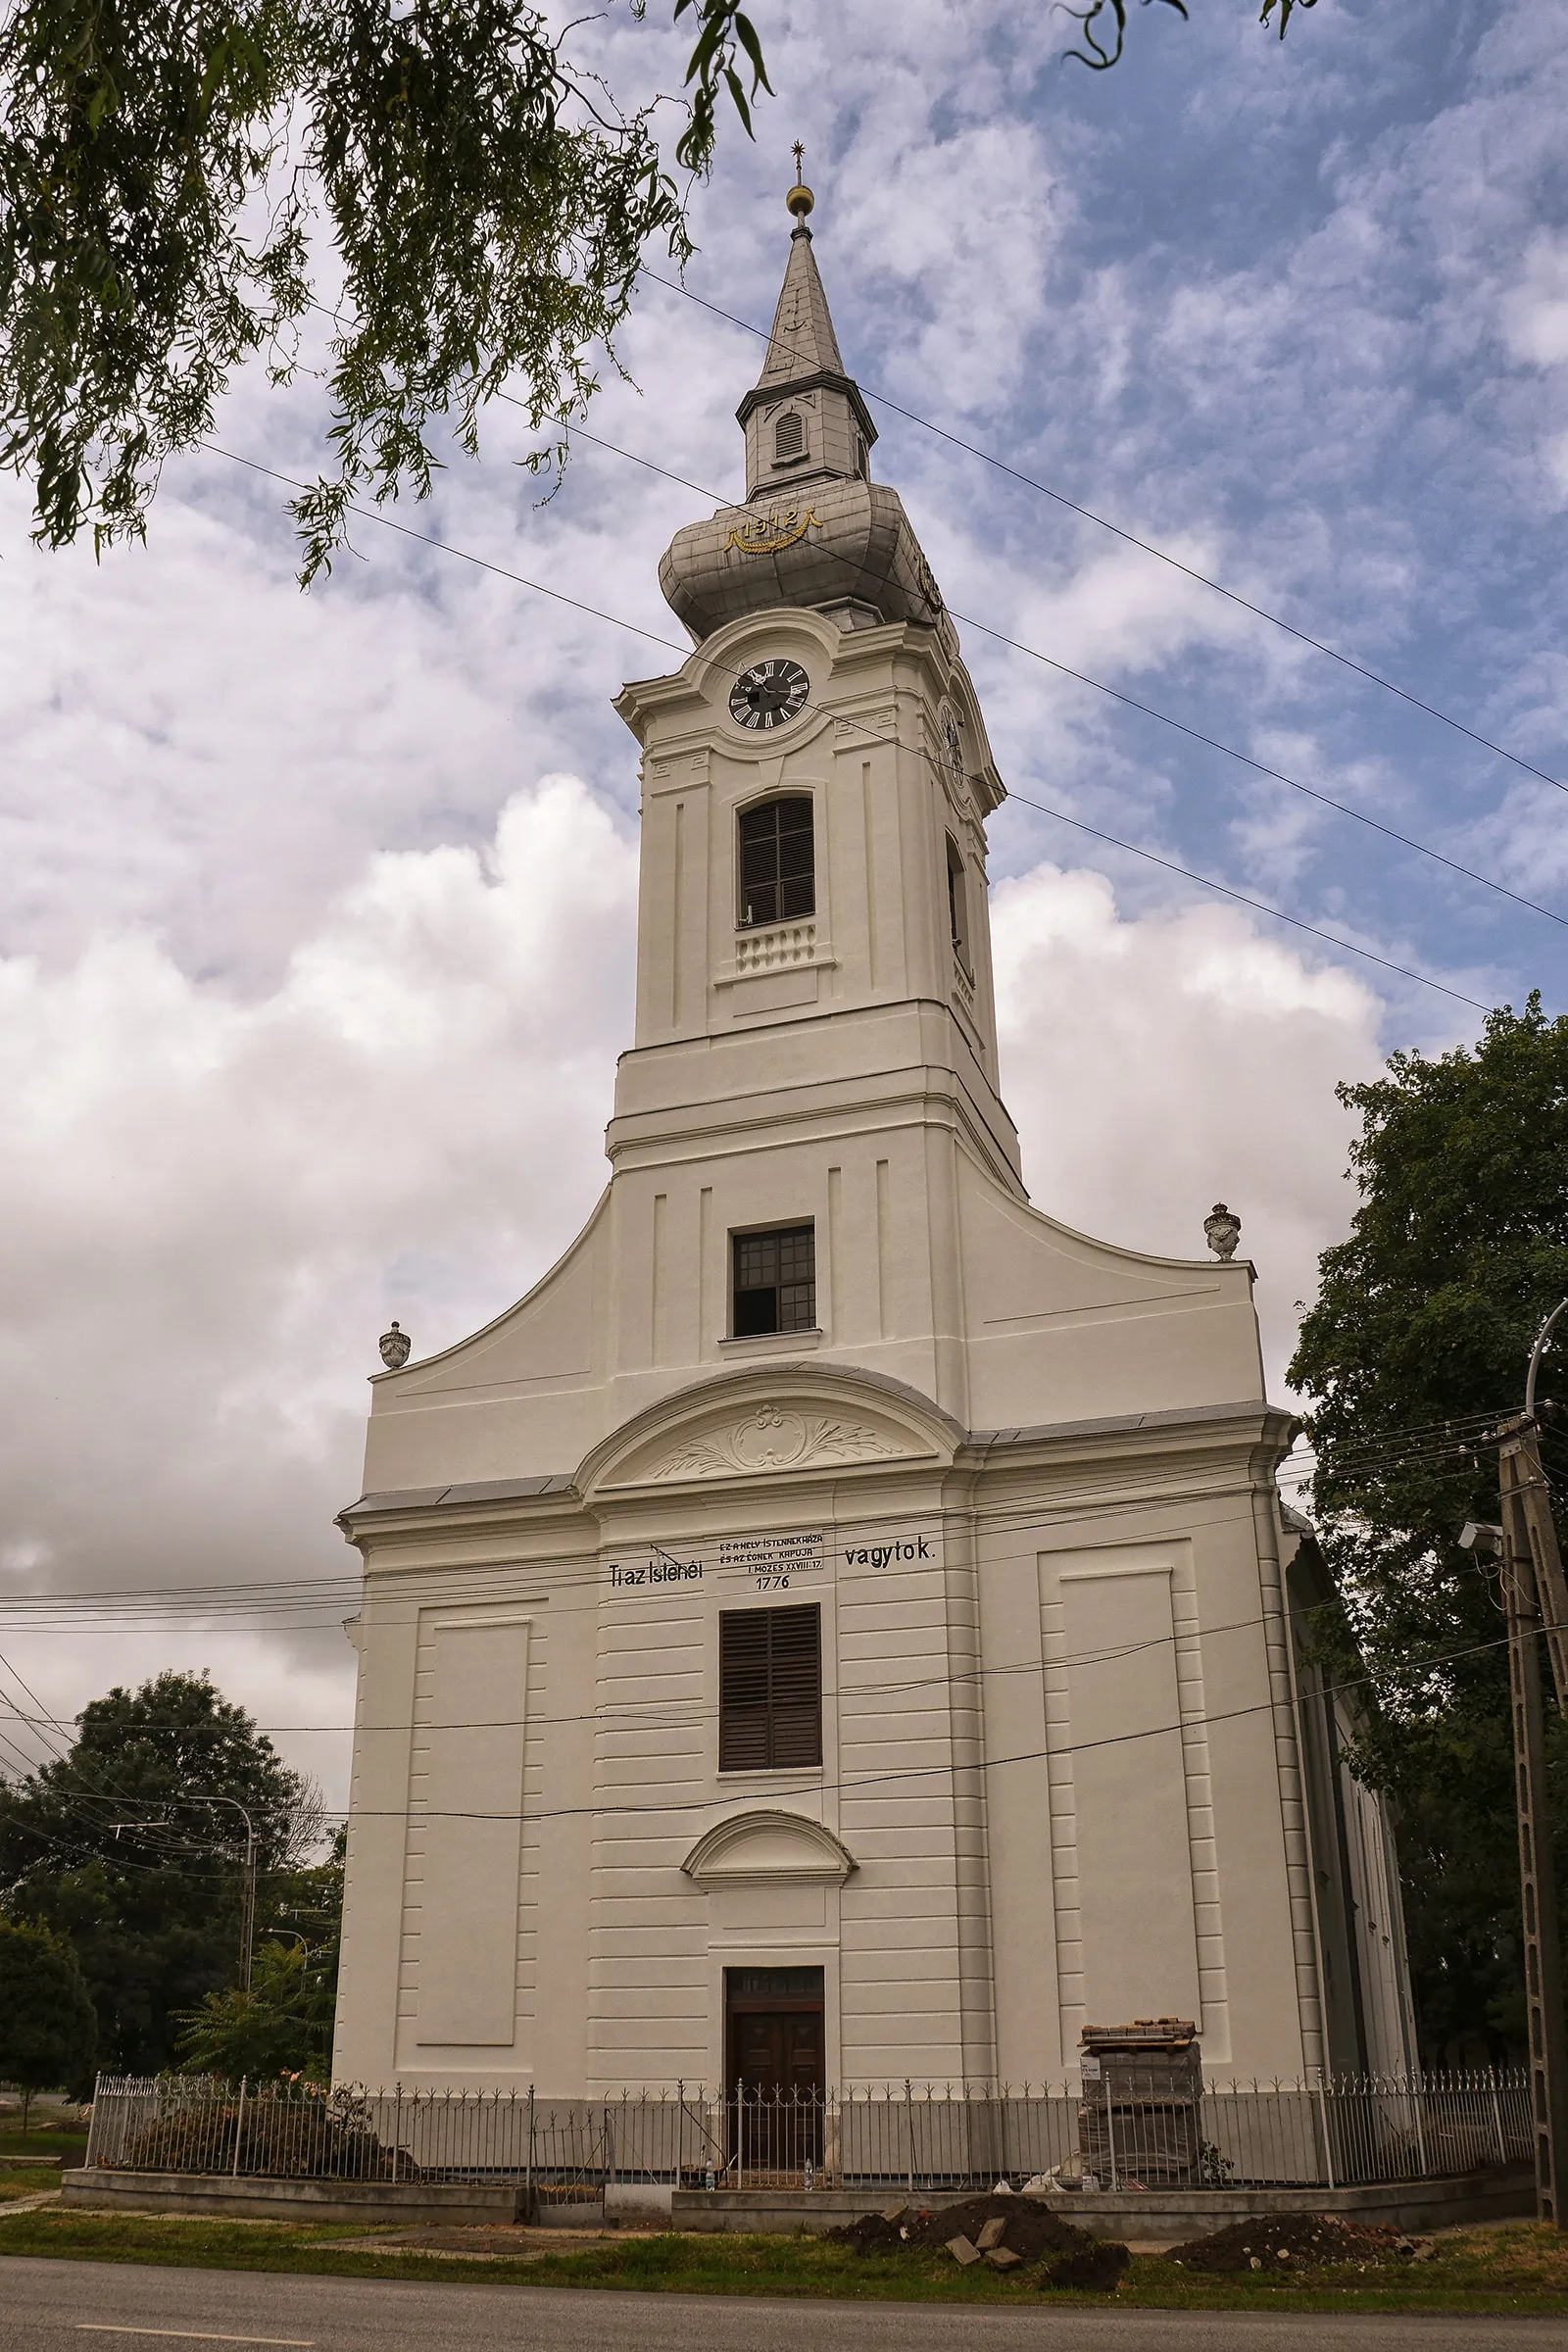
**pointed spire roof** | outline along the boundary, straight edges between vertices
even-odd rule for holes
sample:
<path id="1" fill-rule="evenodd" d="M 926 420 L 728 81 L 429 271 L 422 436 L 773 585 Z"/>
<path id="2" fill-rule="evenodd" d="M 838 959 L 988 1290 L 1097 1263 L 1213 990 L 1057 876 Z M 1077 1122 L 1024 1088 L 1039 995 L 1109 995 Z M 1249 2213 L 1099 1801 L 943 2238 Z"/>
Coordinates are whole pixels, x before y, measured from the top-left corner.
<path id="1" fill-rule="evenodd" d="M 793 231 L 790 254 L 766 354 L 757 389 L 771 392 L 801 378 L 825 373 L 842 376 L 845 372 L 821 279 L 813 256 L 810 230 L 803 223 Z"/>
<path id="2" fill-rule="evenodd" d="M 808 452 L 800 478 L 864 472 L 864 456 L 878 435 L 858 387 L 846 373 L 805 217 L 815 204 L 811 191 L 799 181 L 785 200 L 797 222 L 761 372 L 736 413 L 748 436 L 748 497 L 782 483 L 777 465 L 764 466 L 752 417 L 760 408 L 770 414 L 781 400 L 808 394 L 808 408 L 820 404 L 821 422 L 815 449 Z"/>

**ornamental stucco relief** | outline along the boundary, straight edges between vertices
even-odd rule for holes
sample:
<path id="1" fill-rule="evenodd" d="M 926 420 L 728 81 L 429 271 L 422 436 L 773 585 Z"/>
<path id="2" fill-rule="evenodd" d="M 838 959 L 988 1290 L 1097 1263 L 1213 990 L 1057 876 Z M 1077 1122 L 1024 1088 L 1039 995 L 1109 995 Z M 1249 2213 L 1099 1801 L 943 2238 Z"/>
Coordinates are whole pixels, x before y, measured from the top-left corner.
<path id="1" fill-rule="evenodd" d="M 889 1433 L 863 1422 L 766 1404 L 728 1425 L 685 1439 L 650 1466 L 645 1475 L 653 1481 L 733 1476 L 806 1467 L 820 1462 L 859 1461 L 905 1457 L 914 1449 Z"/>

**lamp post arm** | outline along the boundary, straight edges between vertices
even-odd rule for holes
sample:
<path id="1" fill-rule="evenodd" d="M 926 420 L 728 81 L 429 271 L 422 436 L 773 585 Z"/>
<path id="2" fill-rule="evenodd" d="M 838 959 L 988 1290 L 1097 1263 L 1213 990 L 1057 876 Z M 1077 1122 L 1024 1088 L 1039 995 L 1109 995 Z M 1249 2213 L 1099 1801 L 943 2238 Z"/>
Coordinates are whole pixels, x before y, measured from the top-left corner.
<path id="1" fill-rule="evenodd" d="M 1540 1360 L 1556 1323 L 1568 1308 L 1568 1298 L 1557 1304 L 1544 1322 L 1535 1342 L 1528 1370 L 1524 1408 L 1526 1415 L 1534 1415 L 1536 1387 Z"/>

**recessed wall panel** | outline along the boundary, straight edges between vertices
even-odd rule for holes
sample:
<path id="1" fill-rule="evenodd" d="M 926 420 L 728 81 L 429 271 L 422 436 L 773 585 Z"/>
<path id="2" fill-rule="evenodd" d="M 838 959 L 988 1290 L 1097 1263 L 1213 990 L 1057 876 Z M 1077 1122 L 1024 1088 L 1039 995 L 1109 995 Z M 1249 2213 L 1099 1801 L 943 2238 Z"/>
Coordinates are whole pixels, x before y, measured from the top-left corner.
<path id="1" fill-rule="evenodd" d="M 418 1956 L 416 2032 L 419 2044 L 511 2046 L 514 2034 L 528 1621 L 440 1620 L 433 1625 L 423 1881 Z"/>
<path id="2" fill-rule="evenodd" d="M 1184 1759 L 1170 1556 L 1132 1546 L 1119 1553 L 1077 1555 L 1086 1564 L 1060 1568 L 1049 1648 L 1054 1651 L 1062 1706 L 1053 1731 L 1071 1830 L 1055 1848 L 1074 1906 L 1081 1960 L 1078 2023 L 1116 2024 L 1162 2014 L 1201 2020 L 1188 1799 Z"/>

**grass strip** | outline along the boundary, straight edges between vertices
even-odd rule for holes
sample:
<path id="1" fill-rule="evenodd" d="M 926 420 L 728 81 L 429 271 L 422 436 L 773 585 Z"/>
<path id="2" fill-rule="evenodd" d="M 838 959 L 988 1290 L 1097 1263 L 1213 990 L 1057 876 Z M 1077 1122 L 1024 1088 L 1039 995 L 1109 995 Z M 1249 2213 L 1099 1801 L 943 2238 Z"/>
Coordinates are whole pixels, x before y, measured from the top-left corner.
<path id="1" fill-rule="evenodd" d="M 50 2207 L 0 2220 L 0 2255 L 319 2275 L 558 2286 L 870 2301 L 1098 2306 L 1297 2312 L 1391 2312 L 1559 2317 L 1568 2315 L 1568 2250 L 1559 2234 L 1529 2224 L 1446 2234 L 1431 2260 L 1360 2272 L 1348 2267 L 1282 2277 L 1270 2271 L 1220 2277 L 1188 2273 L 1163 2256 L 1136 2257 L 1115 2296 L 1054 2290 L 977 2265 L 964 2271 L 943 2255 L 861 2257 L 810 2235 L 665 2234 L 528 2257 L 460 2257 L 412 2249 L 368 2250 L 386 2232 L 336 2223 L 306 2225 L 200 2217 L 100 2214 Z M 363 2235 L 365 2253 L 344 2249 L 344 2237 Z"/>

